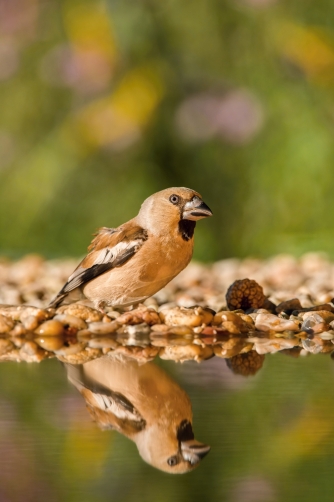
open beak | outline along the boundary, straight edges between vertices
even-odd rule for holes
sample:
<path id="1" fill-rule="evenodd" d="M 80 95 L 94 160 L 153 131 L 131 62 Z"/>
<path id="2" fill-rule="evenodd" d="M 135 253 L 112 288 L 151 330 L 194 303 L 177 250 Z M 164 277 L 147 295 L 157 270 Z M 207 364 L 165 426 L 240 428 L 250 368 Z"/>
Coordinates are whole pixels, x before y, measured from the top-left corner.
<path id="1" fill-rule="evenodd" d="M 185 204 L 183 209 L 182 218 L 188 220 L 194 220 L 194 221 L 211 216 L 212 216 L 212 212 L 208 206 L 198 197 L 196 197 Z"/>
<path id="2" fill-rule="evenodd" d="M 191 440 L 183 441 L 181 443 L 181 453 L 184 460 L 189 462 L 193 465 L 196 464 L 210 452 L 210 446 L 201 443 L 194 439 Z"/>

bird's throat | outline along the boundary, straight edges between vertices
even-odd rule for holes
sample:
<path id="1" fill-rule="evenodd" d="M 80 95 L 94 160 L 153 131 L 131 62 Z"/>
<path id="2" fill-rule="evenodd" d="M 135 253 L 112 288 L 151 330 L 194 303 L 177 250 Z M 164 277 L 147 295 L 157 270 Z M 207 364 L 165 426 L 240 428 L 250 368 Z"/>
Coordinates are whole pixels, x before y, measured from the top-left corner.
<path id="1" fill-rule="evenodd" d="M 181 219 L 178 224 L 179 228 L 179 232 L 180 232 L 183 239 L 183 240 L 188 241 L 193 237 L 196 224 L 196 221 L 191 220 Z"/>

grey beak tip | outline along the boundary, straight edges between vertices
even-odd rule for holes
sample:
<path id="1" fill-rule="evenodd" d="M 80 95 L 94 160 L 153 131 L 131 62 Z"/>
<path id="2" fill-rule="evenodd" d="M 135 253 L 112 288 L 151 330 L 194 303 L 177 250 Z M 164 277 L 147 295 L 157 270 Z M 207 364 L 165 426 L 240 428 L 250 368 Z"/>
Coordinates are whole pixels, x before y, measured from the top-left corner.
<path id="1" fill-rule="evenodd" d="M 197 453 L 198 456 L 201 460 L 210 452 L 211 448 L 210 446 L 206 446 L 201 450 L 202 451 Z"/>

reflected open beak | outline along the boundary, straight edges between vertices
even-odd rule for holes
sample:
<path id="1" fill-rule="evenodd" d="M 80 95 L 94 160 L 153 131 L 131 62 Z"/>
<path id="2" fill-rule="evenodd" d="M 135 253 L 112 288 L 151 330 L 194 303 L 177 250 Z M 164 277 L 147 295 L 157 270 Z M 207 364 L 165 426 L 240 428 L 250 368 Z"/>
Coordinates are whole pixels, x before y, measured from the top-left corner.
<path id="1" fill-rule="evenodd" d="M 200 198 L 197 197 L 192 200 L 186 203 L 183 210 L 182 218 L 188 220 L 194 220 L 194 221 L 211 216 L 212 216 L 212 212 L 210 209 Z"/>
<path id="2" fill-rule="evenodd" d="M 181 442 L 181 452 L 183 459 L 189 462 L 193 465 L 196 464 L 210 452 L 210 446 L 201 443 L 194 439 L 189 440 Z"/>

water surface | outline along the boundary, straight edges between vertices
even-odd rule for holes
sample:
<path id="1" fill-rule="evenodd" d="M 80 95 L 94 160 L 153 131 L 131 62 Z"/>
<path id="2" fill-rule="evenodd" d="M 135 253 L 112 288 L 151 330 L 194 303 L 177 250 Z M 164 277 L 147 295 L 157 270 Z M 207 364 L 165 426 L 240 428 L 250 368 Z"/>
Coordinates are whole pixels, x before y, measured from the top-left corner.
<path id="1" fill-rule="evenodd" d="M 85 399 L 76 386 L 69 382 L 65 365 L 54 359 L 31 364 L 11 362 L 0 362 L 0 502 L 60 501 L 101 502 L 112 500 L 133 501 L 196 501 L 261 502 L 332 501 L 334 490 L 334 419 L 333 360 L 326 354 L 310 355 L 296 358 L 278 353 L 266 356 L 262 369 L 255 375 L 246 378 L 235 374 L 227 367 L 225 360 L 217 357 L 199 363 L 189 361 L 182 364 L 159 360 L 149 364 L 158 365 L 166 375 L 167 391 L 191 400 L 193 415 L 192 425 L 196 439 L 212 449 L 198 464 L 196 468 L 184 474 L 172 475 L 153 467 L 143 460 L 134 441 L 114 430 L 102 430 L 87 408 Z M 157 433 L 156 439 L 157 449 L 163 441 Z M 147 382 L 148 389 L 156 389 L 154 382 Z M 158 369 L 155 378 L 164 378 Z M 95 392 L 104 393 L 100 386 Z M 150 439 L 154 446 L 155 435 Z"/>

